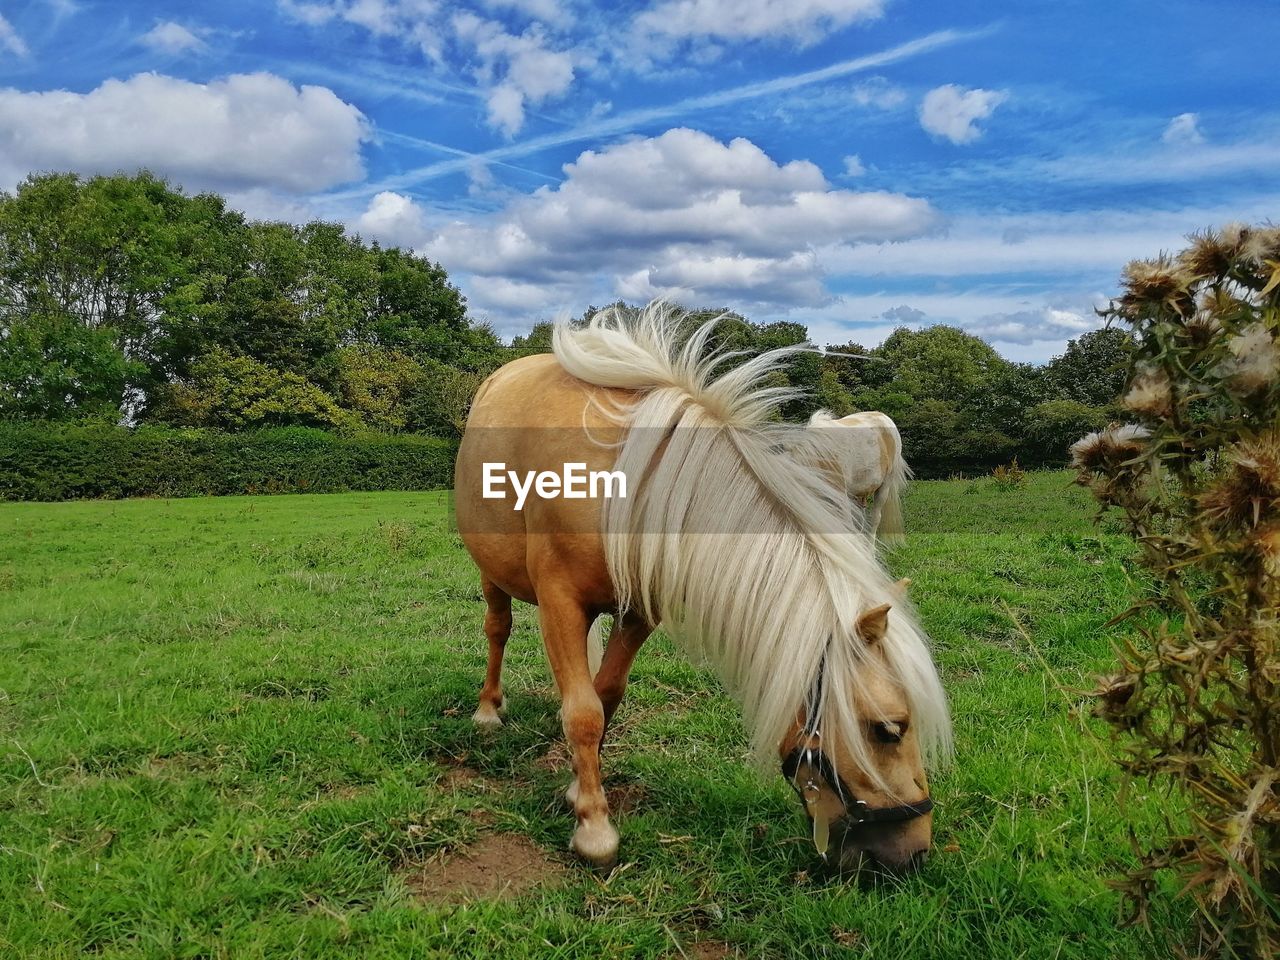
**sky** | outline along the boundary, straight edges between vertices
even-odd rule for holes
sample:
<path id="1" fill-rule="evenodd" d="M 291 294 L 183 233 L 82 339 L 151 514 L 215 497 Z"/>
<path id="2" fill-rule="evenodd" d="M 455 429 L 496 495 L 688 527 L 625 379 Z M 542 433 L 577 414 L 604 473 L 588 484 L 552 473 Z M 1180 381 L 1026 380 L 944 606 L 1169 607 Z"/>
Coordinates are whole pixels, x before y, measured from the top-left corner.
<path id="1" fill-rule="evenodd" d="M 815 343 L 875 345 L 898 326 L 956 325 L 982 337 L 1011 359 L 1043 362 L 1100 322 L 1093 310 L 1114 295 L 1125 262 L 1180 248 L 1187 233 L 1224 223 L 1280 220 L 1280 101 L 1275 97 L 1280 26 L 1275 0 L 1019 0 L 640 0 L 605 4 L 574 0 L 228 0 L 215 4 L 90 0 L 0 0 L 0 190 L 11 190 L 32 171 L 73 170 L 87 174 L 150 169 L 193 192 L 212 188 L 254 218 L 339 221 L 366 238 L 408 247 L 442 264 L 467 297 L 471 314 L 505 335 L 619 299 L 731 308 L 755 320 L 806 323 Z"/>

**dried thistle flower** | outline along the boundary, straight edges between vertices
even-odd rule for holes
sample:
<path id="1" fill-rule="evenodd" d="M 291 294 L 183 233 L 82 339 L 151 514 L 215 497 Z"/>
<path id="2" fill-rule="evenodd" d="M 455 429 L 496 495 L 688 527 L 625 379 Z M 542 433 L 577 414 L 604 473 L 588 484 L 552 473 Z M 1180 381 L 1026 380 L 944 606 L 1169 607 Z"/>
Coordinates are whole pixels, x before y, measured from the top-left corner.
<path id="1" fill-rule="evenodd" d="M 1219 374 L 1228 380 L 1231 391 L 1240 396 L 1249 396 L 1266 389 L 1275 383 L 1280 372 L 1280 349 L 1270 331 L 1263 322 L 1255 322 L 1242 329 L 1240 333 L 1226 341 L 1230 357 L 1224 361 Z"/>
<path id="2" fill-rule="evenodd" d="M 1074 443 L 1070 448 L 1073 465 L 1082 470 L 1096 470 L 1106 466 L 1119 466 L 1135 459 L 1143 452 L 1146 440 L 1150 437 L 1150 431 L 1140 425 L 1130 424 L 1119 425 L 1113 424 L 1102 431 L 1092 432 Z"/>
<path id="3" fill-rule="evenodd" d="M 1248 225 L 1238 221 L 1233 221 L 1224 225 L 1218 233 L 1219 241 L 1226 252 L 1228 257 L 1233 260 L 1241 256 L 1245 245 L 1253 231 Z"/>
<path id="4" fill-rule="evenodd" d="M 1125 269 L 1125 284 L 1130 295 L 1139 301 L 1156 302 L 1166 301 L 1185 289 L 1190 279 L 1178 267 L 1176 263 L 1165 257 L 1161 257 L 1153 260 L 1140 260 L 1131 262 Z"/>
<path id="5" fill-rule="evenodd" d="M 1128 391 L 1121 402 L 1123 406 L 1133 412 L 1156 419 L 1160 419 L 1171 415 L 1173 408 L 1173 394 L 1172 385 L 1167 375 L 1163 371 L 1149 369 L 1134 378 Z"/>
<path id="6" fill-rule="evenodd" d="M 1221 276 L 1226 274 L 1236 253 L 1235 247 L 1227 241 L 1221 231 L 1209 230 L 1190 236 L 1191 244 L 1178 258 L 1178 264 L 1187 272 L 1199 278 Z"/>
<path id="7" fill-rule="evenodd" d="M 1269 261 L 1280 260 L 1280 227 L 1269 227 L 1252 229 L 1241 247 L 1241 258 L 1250 261 L 1253 265 L 1260 266 L 1264 265 Z"/>
<path id="8" fill-rule="evenodd" d="M 1104 507 L 1118 507 L 1151 583 L 1129 613 L 1145 618 L 1123 652 L 1118 672 L 1101 680 L 1094 706 L 1121 745 L 1119 762 L 1129 777 L 1166 782 L 1182 792 L 1190 812 L 1189 832 L 1135 842 L 1139 863 L 1119 886 L 1133 899 L 1134 917 L 1141 917 L 1162 873 L 1175 872 L 1198 906 L 1200 941 L 1171 952 L 1203 956 L 1280 956 L 1280 917 L 1274 910 L 1280 877 L 1280 727 L 1275 718 L 1280 696 L 1280 346 L 1280 229 L 1232 224 L 1192 239 L 1189 249 L 1177 257 L 1134 264 L 1125 273 L 1125 292 L 1106 313 L 1134 328 L 1135 362 L 1125 403 L 1147 421 L 1151 429 L 1112 427 L 1084 438 L 1071 448 L 1080 477 Z M 1154 370 L 1174 376 L 1178 417 L 1160 416 L 1166 387 Z"/>

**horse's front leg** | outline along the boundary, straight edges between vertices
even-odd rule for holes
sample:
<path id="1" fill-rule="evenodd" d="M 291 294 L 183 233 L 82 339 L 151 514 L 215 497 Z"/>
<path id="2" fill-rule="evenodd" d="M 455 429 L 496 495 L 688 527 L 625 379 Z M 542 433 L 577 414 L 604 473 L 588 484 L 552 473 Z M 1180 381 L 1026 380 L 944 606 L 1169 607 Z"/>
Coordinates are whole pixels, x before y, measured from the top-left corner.
<path id="1" fill-rule="evenodd" d="M 617 832 L 610 822 L 600 768 L 600 745 L 605 727 L 604 707 L 594 687 L 587 656 L 586 642 L 589 617 L 576 599 L 554 593 L 539 593 L 540 623 L 549 661 L 562 699 L 562 724 L 573 758 L 577 788 L 572 800 L 577 821 L 571 844 L 572 850 L 596 867 L 610 867 L 616 862 L 619 839 Z"/>

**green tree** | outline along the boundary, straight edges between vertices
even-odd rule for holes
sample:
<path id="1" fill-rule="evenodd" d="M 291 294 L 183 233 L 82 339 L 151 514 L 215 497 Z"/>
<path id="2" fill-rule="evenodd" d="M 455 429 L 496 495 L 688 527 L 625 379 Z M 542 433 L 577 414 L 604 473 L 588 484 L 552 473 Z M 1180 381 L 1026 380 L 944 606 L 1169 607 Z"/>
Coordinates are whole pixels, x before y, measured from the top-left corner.
<path id="1" fill-rule="evenodd" d="M 101 333 L 95 343 L 110 341 L 125 361 L 127 378 L 116 401 L 118 407 L 130 387 L 143 392 L 163 378 L 166 333 L 164 320 L 172 314 L 198 314 L 208 272 L 222 266 L 222 240 L 241 219 L 227 214 L 217 197 L 185 198 L 148 173 L 132 176 L 97 177 L 84 181 L 69 173 L 28 177 L 14 195 L 0 194 L 0 313 L 11 325 L 36 316 L 79 343 L 86 339 L 73 331 L 72 325 Z"/>
<path id="2" fill-rule="evenodd" d="M 551 352 L 553 324 L 548 321 L 540 321 L 534 325 L 528 334 L 523 336 L 515 336 L 512 340 L 511 349 L 513 353 L 519 356 Z"/>
<path id="3" fill-rule="evenodd" d="M 960 401 L 975 394 L 998 371 L 1010 366 L 988 343 L 957 328 L 938 325 L 917 332 L 902 328 L 895 331 L 873 353 L 887 361 L 896 389 L 918 399 L 928 398 L 953 401 Z"/>
<path id="4" fill-rule="evenodd" d="M 168 423 L 186 426 L 213 427 L 228 430 L 275 426 L 349 427 L 359 423 L 354 415 L 340 407 L 328 393 L 296 373 L 275 369 L 251 357 L 232 354 L 221 348 L 215 348 L 191 365 L 190 381 L 166 385 L 159 395 L 158 412 Z"/>
<path id="5" fill-rule="evenodd" d="M 28 314 L 0 320 L 0 420 L 103 420 L 114 423 L 119 419 L 122 398 L 129 380 L 139 375 L 138 365 L 130 363 L 116 345 L 112 331 L 87 327 L 67 314 Z"/>
<path id="6" fill-rule="evenodd" d="M 1069 446 L 1086 433 L 1102 429 L 1110 419 L 1108 410 L 1069 399 L 1053 399 L 1038 404 L 1027 411 L 1026 454 L 1019 457 L 1030 466 L 1042 464 L 1059 466 L 1067 462 Z"/>
<path id="7" fill-rule="evenodd" d="M 1085 334 L 1069 342 L 1065 353 L 1052 359 L 1045 369 L 1046 381 L 1062 396 L 1093 407 L 1114 407 L 1123 390 L 1133 346 L 1127 333 L 1116 327 L 1105 327 Z"/>
<path id="8" fill-rule="evenodd" d="M 425 389 L 426 373 L 421 364 L 399 351 L 366 345 L 343 347 L 338 352 L 338 399 L 344 408 L 357 416 L 369 428 L 389 432 L 401 432 L 412 420 L 417 396 Z"/>

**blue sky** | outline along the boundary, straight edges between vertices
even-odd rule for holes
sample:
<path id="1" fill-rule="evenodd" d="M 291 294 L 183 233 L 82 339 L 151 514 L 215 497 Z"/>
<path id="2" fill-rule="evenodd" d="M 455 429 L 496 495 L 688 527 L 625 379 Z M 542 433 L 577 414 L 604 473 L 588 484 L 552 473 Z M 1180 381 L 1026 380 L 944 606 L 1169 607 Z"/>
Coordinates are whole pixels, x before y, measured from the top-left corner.
<path id="1" fill-rule="evenodd" d="M 192 190 L 217 189 L 254 217 L 339 220 L 365 236 L 409 246 L 442 263 L 467 296 L 473 313 L 509 335 L 536 321 L 624 297 L 733 307 L 758 320 L 789 319 L 808 324 L 816 341 L 874 344 L 898 325 L 954 323 L 983 336 L 1009 357 L 1043 361 L 1097 322 L 1091 309 L 1111 295 L 1124 262 L 1178 247 L 1187 232 L 1223 222 L 1276 219 L 1280 198 L 1280 107 L 1274 95 L 1280 28 L 1273 0 L 930 2 L 903 0 L 655 0 L 604 5 L 570 0 L 231 0 L 209 5 L 78 0 L 0 0 L 0 189 L 11 189 L 32 170 L 73 169 L 88 173 L 150 167 Z"/>

